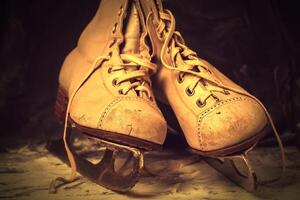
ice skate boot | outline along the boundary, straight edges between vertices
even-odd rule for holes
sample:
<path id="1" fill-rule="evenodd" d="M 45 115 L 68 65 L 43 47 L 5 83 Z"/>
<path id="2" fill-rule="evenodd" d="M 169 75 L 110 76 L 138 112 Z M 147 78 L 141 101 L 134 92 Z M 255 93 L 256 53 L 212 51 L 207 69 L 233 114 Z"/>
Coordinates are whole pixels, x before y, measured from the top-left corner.
<path id="1" fill-rule="evenodd" d="M 159 149 L 164 142 L 167 128 L 165 120 L 155 101 L 151 88 L 150 76 L 156 73 L 156 65 L 150 62 L 149 49 L 144 40 L 147 34 L 141 9 L 139 2 L 124 0 L 102 0 L 96 14 L 80 36 L 77 46 L 66 58 L 61 69 L 59 77 L 59 87 L 55 112 L 64 124 L 63 141 L 50 142 L 48 146 L 50 150 L 69 162 L 72 172 L 70 179 L 58 178 L 52 183 L 52 189 L 56 189 L 59 182 L 71 182 L 75 180 L 77 171 L 91 180 L 109 189 L 121 192 L 125 192 L 134 186 L 144 163 L 142 150 L 150 151 Z M 94 164 L 76 154 L 72 140 L 72 130 L 80 133 L 103 144 L 107 148 L 100 163 Z M 132 161 L 132 171 L 125 174 L 116 172 L 115 160 L 117 156 L 126 153 L 130 154 L 127 159 Z M 66 154 L 60 154 L 64 148 Z"/>
<path id="2" fill-rule="evenodd" d="M 143 10 L 146 17 L 146 23 L 148 31 L 159 68 L 154 81 L 154 90 L 157 100 L 169 106 L 174 112 L 189 146 L 191 147 L 191 151 L 206 157 L 209 163 L 224 174 L 248 190 L 254 190 L 257 183 L 255 177 L 255 173 L 252 169 L 247 159 L 248 152 L 265 136 L 268 131 L 268 121 L 274 131 L 280 147 L 283 161 L 284 163 L 284 154 L 282 145 L 280 139 L 269 114 L 266 109 L 260 101 L 241 87 L 228 78 L 208 62 L 198 57 L 196 53 L 187 47 L 180 33 L 175 30 L 175 21 L 174 17 L 170 11 L 163 9 L 162 4 L 160 0 L 147 0 L 141 1 Z M 233 163 L 236 161 L 243 163 L 239 167 Z M 241 175 L 239 169 L 246 171 L 245 175 Z"/>

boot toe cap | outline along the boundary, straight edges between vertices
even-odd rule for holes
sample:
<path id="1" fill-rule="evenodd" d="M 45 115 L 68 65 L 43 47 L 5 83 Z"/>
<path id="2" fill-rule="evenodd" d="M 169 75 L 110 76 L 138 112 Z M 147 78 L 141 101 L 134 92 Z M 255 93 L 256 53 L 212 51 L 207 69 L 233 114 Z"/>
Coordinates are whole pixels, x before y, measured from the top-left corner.
<path id="1" fill-rule="evenodd" d="M 222 102 L 208 113 L 201 116 L 200 117 L 198 122 L 199 145 L 198 149 L 204 151 L 211 151 L 218 150 L 238 144 L 252 137 L 261 132 L 262 129 L 266 126 L 267 122 L 267 118 L 263 109 L 257 102 L 247 97 L 243 97 L 245 98 L 240 98 L 236 101 L 234 101 L 227 103 Z"/>
<path id="2" fill-rule="evenodd" d="M 162 144 L 165 139 L 167 130 L 167 126 L 165 121 L 162 115 L 158 109 L 153 105 L 145 101 L 137 100 L 133 100 L 127 99 L 114 104 L 107 107 L 103 113 L 100 119 L 98 124 L 98 128 L 130 136 L 158 144 Z"/>

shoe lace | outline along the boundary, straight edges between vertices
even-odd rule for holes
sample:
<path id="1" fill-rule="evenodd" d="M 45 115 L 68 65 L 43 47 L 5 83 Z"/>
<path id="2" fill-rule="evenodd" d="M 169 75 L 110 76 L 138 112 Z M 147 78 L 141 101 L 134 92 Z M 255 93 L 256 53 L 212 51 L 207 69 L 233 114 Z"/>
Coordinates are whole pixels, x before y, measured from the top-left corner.
<path id="1" fill-rule="evenodd" d="M 286 169 L 286 160 L 284 148 L 278 132 L 270 115 L 265 106 L 254 96 L 242 90 L 238 89 L 225 85 L 219 80 L 213 77 L 210 69 L 211 65 L 207 62 L 197 57 L 197 54 L 186 46 L 183 39 L 181 35 L 178 31 L 175 31 L 175 19 L 171 12 L 165 9 L 165 10 L 159 12 L 160 18 L 161 19 L 158 26 L 156 30 L 159 35 L 160 39 L 164 39 L 164 44 L 163 44 L 160 57 L 163 66 L 171 70 L 179 71 L 180 73 L 192 75 L 197 78 L 194 84 L 192 85 L 191 90 L 194 90 L 196 86 L 200 83 L 205 86 L 208 83 L 218 87 L 223 90 L 229 90 L 249 97 L 255 100 L 264 110 L 273 131 L 276 139 L 278 143 L 280 150 L 282 166 L 282 171 L 279 177 L 265 182 L 271 182 L 280 179 L 283 175 Z M 167 53 L 171 53 L 172 65 L 168 64 L 168 63 L 164 55 Z M 213 95 L 210 93 L 205 99 Z M 148 18 L 153 14 L 154 13 L 149 13 Z"/>
<path id="2" fill-rule="evenodd" d="M 157 69 L 156 65 L 155 64 L 150 62 L 148 59 L 144 59 L 139 57 L 135 55 L 127 54 L 120 54 L 120 58 L 118 63 L 113 63 L 109 69 L 110 73 L 111 73 L 122 70 L 126 71 L 126 73 L 116 78 L 114 84 L 116 85 L 120 85 L 125 82 L 131 83 L 130 84 L 126 84 L 123 88 L 119 90 L 121 94 L 126 95 L 130 90 L 134 90 L 138 93 L 136 94 L 141 94 L 142 92 L 146 93 L 149 99 L 151 99 L 151 92 L 148 86 L 150 85 L 151 87 L 151 81 L 149 77 L 155 73 L 156 73 Z"/>

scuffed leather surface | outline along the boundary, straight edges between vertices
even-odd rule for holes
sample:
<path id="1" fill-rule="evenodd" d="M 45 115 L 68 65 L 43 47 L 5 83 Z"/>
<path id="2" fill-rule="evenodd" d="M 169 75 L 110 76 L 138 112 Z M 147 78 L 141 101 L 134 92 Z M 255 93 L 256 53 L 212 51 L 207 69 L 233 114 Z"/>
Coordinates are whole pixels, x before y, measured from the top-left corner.
<path id="1" fill-rule="evenodd" d="M 263 129 L 267 122 L 264 111 L 255 101 L 249 98 L 245 97 L 241 97 L 239 98 L 235 97 L 226 101 L 218 103 L 214 109 L 210 108 L 199 116 L 197 130 L 199 145 L 194 147 L 203 150 L 208 151 L 220 149 L 226 146 L 226 147 L 231 146 L 254 136 L 253 132 L 254 133 L 259 133 Z"/>
<path id="2" fill-rule="evenodd" d="M 172 10 L 177 20 L 177 27 L 182 33 L 188 45 L 204 58 L 208 60 L 231 78 L 261 99 L 271 112 L 277 123 L 284 129 L 294 127 L 300 117 L 300 85 L 299 60 L 300 54 L 299 41 L 298 10 L 294 2 L 279 0 L 279 12 L 275 15 L 269 1 L 249 0 L 242 1 L 236 0 L 213 1 L 209 0 L 186 0 L 183 7 L 180 0 L 166 0 L 163 5 Z M 96 11 L 99 4 L 98 0 L 87 0 L 75 1 L 63 0 L 41 1 L 31 0 L 27 1 L 11 0 L 3 0 L 1 4 L 1 39 L 0 54 L 1 58 L 0 89 L 0 104 L 2 129 L 2 141 L 9 137 L 14 138 L 18 137 L 22 143 L 32 140 L 42 140 L 57 129 L 52 116 L 56 94 L 58 73 L 65 56 L 76 46 L 76 42 L 86 24 L 90 21 Z M 284 27 L 278 26 L 280 18 Z M 282 38 L 283 32 L 287 34 Z M 293 68 L 290 63 L 294 63 Z"/>

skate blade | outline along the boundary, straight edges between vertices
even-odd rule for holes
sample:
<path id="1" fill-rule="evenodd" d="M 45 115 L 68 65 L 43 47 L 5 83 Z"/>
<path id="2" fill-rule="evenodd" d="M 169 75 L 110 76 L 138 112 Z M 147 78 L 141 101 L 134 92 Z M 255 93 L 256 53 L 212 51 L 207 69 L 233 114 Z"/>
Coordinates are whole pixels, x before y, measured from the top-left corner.
<path id="1" fill-rule="evenodd" d="M 233 182 L 245 189 L 246 191 L 253 192 L 257 189 L 258 185 L 258 183 L 257 176 L 246 155 L 244 154 L 239 154 L 241 155 L 236 155 L 219 157 L 215 158 L 211 157 L 204 157 L 205 161 L 215 169 L 226 177 Z"/>
<path id="2" fill-rule="evenodd" d="M 101 160 L 95 164 L 88 160 L 77 154 L 71 142 L 70 138 L 68 138 L 68 142 L 76 161 L 77 171 L 83 176 L 95 183 L 106 188 L 114 191 L 123 193 L 129 191 L 133 187 L 134 187 L 138 180 L 140 172 L 144 165 L 143 154 L 137 149 L 125 146 L 102 140 L 97 138 L 92 138 L 100 143 L 106 148 Z M 67 155 L 64 146 L 63 140 L 53 140 L 49 141 L 47 147 L 50 152 L 69 165 Z M 117 171 L 115 165 L 116 159 L 119 155 L 125 153 L 130 154 L 130 155 L 121 167 Z M 130 169 L 128 173 L 128 165 L 129 161 L 131 170 Z"/>
<path id="3" fill-rule="evenodd" d="M 266 170 L 253 164 L 250 160 L 250 155 L 253 150 L 257 145 L 258 141 L 255 143 L 249 148 L 239 153 L 232 155 L 216 157 L 204 157 L 205 161 L 219 172 L 232 181 L 243 188 L 247 191 L 251 192 L 255 192 L 260 185 L 269 185 L 274 183 L 278 181 L 283 177 L 285 169 L 285 156 L 283 151 L 280 147 L 282 166 L 281 173 L 275 172 L 271 169 L 265 174 Z M 272 178 L 265 178 L 271 175 Z M 273 174 L 269 172 L 273 171 L 273 173 Z"/>

